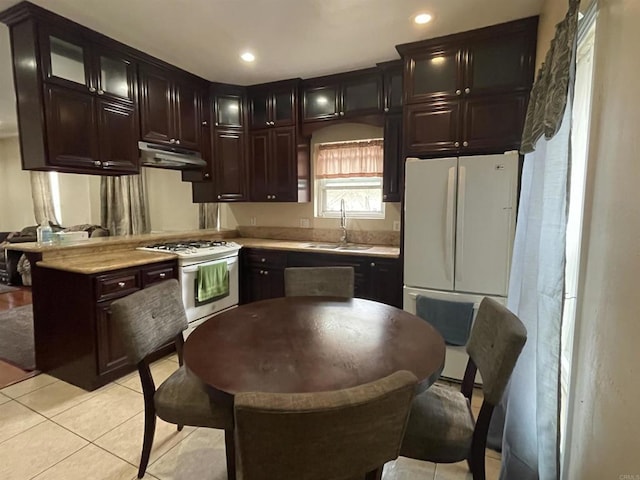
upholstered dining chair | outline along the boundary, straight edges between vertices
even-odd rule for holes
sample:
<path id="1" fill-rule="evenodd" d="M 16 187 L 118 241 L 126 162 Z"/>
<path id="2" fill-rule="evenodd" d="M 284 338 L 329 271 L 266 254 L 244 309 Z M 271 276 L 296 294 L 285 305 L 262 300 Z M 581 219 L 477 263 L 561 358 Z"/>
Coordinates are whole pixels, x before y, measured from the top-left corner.
<path id="1" fill-rule="evenodd" d="M 286 268 L 284 272 L 285 296 L 333 296 L 347 298 L 353 298 L 354 294 L 354 271 L 353 267 L 343 266 L 331 266 L 327 267 L 292 267 Z"/>
<path id="2" fill-rule="evenodd" d="M 411 402 L 415 395 L 416 377 L 408 371 L 399 371 L 380 380 L 348 389 L 315 393 L 288 394 L 270 393 L 241 393 L 236 395 L 234 405 L 237 460 L 242 480 L 314 480 L 379 479 L 385 462 L 397 458 Z"/>
<path id="3" fill-rule="evenodd" d="M 400 455 L 411 458 L 438 463 L 451 463 L 467 460 L 474 480 L 485 480 L 485 450 L 489 425 L 494 407 L 499 403 L 517 360 L 526 341 L 526 329 L 518 317 L 493 299 L 484 298 L 480 305 L 466 348 L 470 358 L 468 362 L 460 391 L 436 384 L 416 397 L 413 402 L 407 428 L 402 444 Z M 484 399 L 477 420 L 474 420 L 470 404 L 477 370 L 481 373 Z"/>
<path id="4" fill-rule="evenodd" d="M 111 306 L 112 318 L 121 334 L 129 360 L 137 366 L 142 386 L 145 408 L 145 423 L 143 444 L 138 474 L 138 479 L 144 476 L 148 463 L 155 433 L 156 415 L 167 422 L 178 425 L 178 430 L 182 430 L 184 425 L 225 429 L 226 448 L 228 472 L 234 470 L 235 461 L 233 443 L 233 415 L 231 407 L 223 408 L 211 402 L 203 384 L 187 372 L 183 365 L 182 350 L 184 342 L 182 333 L 187 327 L 187 320 L 181 298 L 181 290 L 177 280 L 171 279 L 149 287 L 112 302 Z M 180 367 L 156 389 L 149 367 L 149 357 L 153 352 L 175 339 Z"/>

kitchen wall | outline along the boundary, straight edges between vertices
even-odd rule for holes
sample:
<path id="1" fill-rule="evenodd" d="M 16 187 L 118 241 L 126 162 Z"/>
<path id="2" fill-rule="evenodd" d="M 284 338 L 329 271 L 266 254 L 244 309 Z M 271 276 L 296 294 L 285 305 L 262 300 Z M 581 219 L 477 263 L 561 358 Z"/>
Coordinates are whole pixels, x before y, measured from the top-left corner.
<path id="1" fill-rule="evenodd" d="M 157 169 L 143 168 L 142 172 L 146 177 L 150 208 L 151 230 L 192 230 L 198 228 L 198 207 L 191 202 L 191 183 L 181 182 L 180 172 Z M 35 224 L 31 194 L 30 173 L 22 170 L 18 136 L 0 139 L 0 231 L 10 231 L 19 230 L 26 226 Z M 100 224 L 100 176 L 72 174 L 58 174 L 61 209 L 61 223 L 65 226 L 81 224 Z"/>
<path id="2" fill-rule="evenodd" d="M 536 73 L 544 60 L 546 53 L 555 34 L 555 30 L 556 24 L 560 22 L 564 17 L 567 11 L 568 5 L 568 0 L 544 0 L 544 6 L 540 14 L 539 19 L 537 45 Z M 590 2 L 584 0 L 582 3 L 586 4 Z"/>
<path id="3" fill-rule="evenodd" d="M 314 218 L 314 208 L 313 197 L 314 191 L 312 185 L 312 202 L 301 204 L 277 203 L 248 203 L 228 204 L 222 205 L 222 226 L 226 228 L 235 228 L 239 225 L 244 226 L 249 226 L 251 217 L 256 217 L 256 226 L 283 227 L 300 227 L 300 219 L 305 218 L 310 220 L 310 228 L 320 228 L 339 229 L 339 219 Z M 314 152 L 314 145 L 318 143 L 356 140 L 383 137 L 383 128 L 355 123 L 330 126 L 317 131 L 312 135 L 311 151 Z M 393 227 L 393 221 L 400 221 L 400 203 L 385 203 L 385 218 L 376 220 L 348 219 L 348 230 L 391 231 Z"/>
<path id="4" fill-rule="evenodd" d="M 31 194 L 30 177 L 28 172 L 21 170 L 21 165 L 18 136 L 4 138 L 0 138 L 0 231 L 14 231 L 19 230 L 26 226 L 35 224 Z"/>
<path id="5" fill-rule="evenodd" d="M 631 81 L 640 75 L 637 47 L 640 43 L 640 3 L 636 0 L 599 0 L 599 14 L 597 22 L 592 130 L 589 151 L 584 229 L 574 355 L 573 395 L 570 405 L 569 448 L 564 479 L 640 478 L 640 459 L 637 453 L 640 421 L 640 371 L 638 359 L 638 343 L 640 339 L 640 322 L 637 281 L 640 270 L 640 192 L 637 185 L 640 174 L 640 141 L 637 132 L 640 121 L 640 92 Z"/>

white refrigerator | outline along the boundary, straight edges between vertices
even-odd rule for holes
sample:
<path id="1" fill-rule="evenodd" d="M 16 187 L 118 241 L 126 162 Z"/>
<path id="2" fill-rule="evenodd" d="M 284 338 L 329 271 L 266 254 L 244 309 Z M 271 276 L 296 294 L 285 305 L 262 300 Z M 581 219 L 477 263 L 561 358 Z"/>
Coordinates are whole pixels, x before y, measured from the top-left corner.
<path id="1" fill-rule="evenodd" d="M 517 151 L 503 154 L 435 159 L 407 158 L 406 163 L 404 217 L 404 280 L 403 309 L 415 314 L 417 296 L 422 295 L 445 300 L 474 303 L 474 318 L 483 296 L 489 296 L 504 304 L 506 299 L 515 225 L 518 182 L 519 159 Z M 448 347 L 443 376 L 462 380 L 468 357 L 463 347 Z"/>

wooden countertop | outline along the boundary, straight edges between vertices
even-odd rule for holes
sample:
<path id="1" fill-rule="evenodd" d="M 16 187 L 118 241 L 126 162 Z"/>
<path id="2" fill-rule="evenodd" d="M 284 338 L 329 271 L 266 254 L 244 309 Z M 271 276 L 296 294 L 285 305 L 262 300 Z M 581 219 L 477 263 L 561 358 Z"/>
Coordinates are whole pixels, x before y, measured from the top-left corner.
<path id="1" fill-rule="evenodd" d="M 101 253 L 117 250 L 125 250 L 160 242 L 181 239 L 207 239 L 237 237 L 237 230 L 224 230 L 205 229 L 201 230 L 166 232 L 160 232 L 136 235 L 116 236 L 91 238 L 73 242 L 47 245 L 43 245 L 36 242 L 32 242 L 9 244 L 6 249 L 34 253 L 41 253 L 45 260 L 55 256 L 71 256 Z"/>
<path id="2" fill-rule="evenodd" d="M 74 242 L 68 244 L 42 245 L 34 242 L 13 244 L 8 249 L 31 253 L 40 253 L 43 259 L 37 263 L 41 267 L 86 274 L 91 274 L 159 262 L 177 258 L 177 255 L 170 253 L 160 253 L 135 250 L 136 247 L 148 245 L 155 242 L 194 238 L 224 238 L 229 241 L 233 241 L 247 248 L 255 248 L 341 255 L 399 258 L 399 248 L 391 246 L 373 245 L 365 249 L 331 249 L 332 244 L 325 242 L 300 241 L 237 237 L 237 232 L 233 230 L 220 231 L 216 230 L 197 230 L 195 231 L 158 233 L 117 237 L 102 237 Z"/>
<path id="3" fill-rule="evenodd" d="M 39 261 L 37 265 L 41 267 L 84 274 L 93 274 L 125 268 L 161 262 L 168 260 L 177 259 L 177 255 L 170 253 L 160 253 L 136 250 L 132 250 L 126 251 L 119 250 L 111 252 L 104 252 L 97 255 L 79 255 L 71 257 L 62 257 L 55 259 Z"/>

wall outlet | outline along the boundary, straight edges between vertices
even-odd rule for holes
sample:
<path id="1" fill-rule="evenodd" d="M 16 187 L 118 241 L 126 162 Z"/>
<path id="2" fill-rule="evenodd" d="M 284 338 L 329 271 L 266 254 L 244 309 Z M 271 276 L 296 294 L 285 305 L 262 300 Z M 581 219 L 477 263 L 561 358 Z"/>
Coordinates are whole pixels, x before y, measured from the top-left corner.
<path id="1" fill-rule="evenodd" d="M 393 231 L 400 231 L 401 227 L 401 222 L 399 221 L 393 221 Z"/>
<path id="2" fill-rule="evenodd" d="M 300 218 L 299 225 L 302 228 L 310 228 L 310 222 L 309 218 Z"/>
<path id="3" fill-rule="evenodd" d="M 251 216 L 253 217 L 250 217 L 250 225 L 252 226 L 256 226 L 257 224 L 257 220 L 255 216 Z"/>

